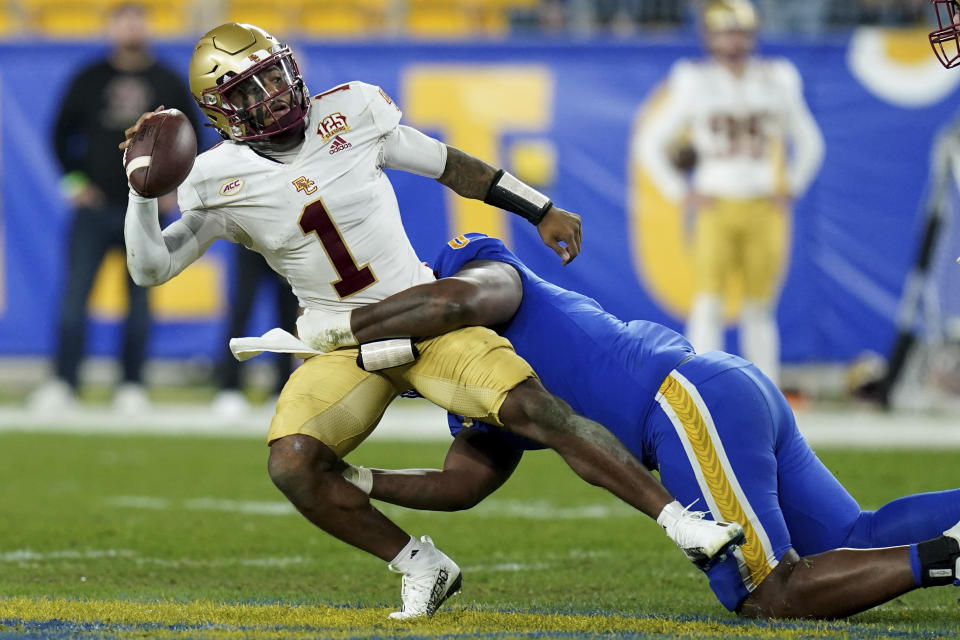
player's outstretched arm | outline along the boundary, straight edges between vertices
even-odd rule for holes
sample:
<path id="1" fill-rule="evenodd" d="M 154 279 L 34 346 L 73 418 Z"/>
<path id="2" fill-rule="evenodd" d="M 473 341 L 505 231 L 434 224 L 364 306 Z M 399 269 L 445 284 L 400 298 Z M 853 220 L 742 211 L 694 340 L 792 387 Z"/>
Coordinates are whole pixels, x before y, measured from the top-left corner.
<path id="1" fill-rule="evenodd" d="M 445 170 L 437 180 L 463 197 L 482 200 L 488 204 L 520 215 L 535 225 L 544 243 L 555 251 L 565 266 L 579 254 L 582 240 L 581 216 L 555 207 L 550 199 L 503 170 L 499 170 L 479 159 L 448 145 Z"/>
<path id="2" fill-rule="evenodd" d="M 521 459 L 522 451 L 506 446 L 494 435 L 474 429 L 464 429 L 456 437 L 447 453 L 443 469 L 406 469 L 396 470 L 349 467 L 343 473 L 344 477 L 376 499 L 408 508 L 437 511 L 454 511 L 472 508 L 497 489 L 509 478 Z"/>
<path id="3" fill-rule="evenodd" d="M 554 206 L 550 199 L 503 170 L 499 170 L 485 162 L 407 126 L 399 125 L 385 136 L 381 163 L 384 168 L 396 169 L 434 178 L 463 197 L 482 200 L 488 204 L 520 215 L 536 226 L 543 242 L 554 250 L 566 264 L 575 258 L 581 247 L 581 220 L 579 216 Z"/>

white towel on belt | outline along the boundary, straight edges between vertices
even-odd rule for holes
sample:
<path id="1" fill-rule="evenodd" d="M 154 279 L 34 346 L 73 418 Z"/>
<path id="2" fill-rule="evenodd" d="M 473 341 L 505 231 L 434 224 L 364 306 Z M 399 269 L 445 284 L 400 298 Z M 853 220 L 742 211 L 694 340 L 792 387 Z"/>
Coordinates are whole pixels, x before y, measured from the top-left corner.
<path id="1" fill-rule="evenodd" d="M 240 361 L 244 361 L 265 352 L 282 353 L 290 353 L 300 358 L 304 359 L 324 353 L 312 348 L 285 330 L 278 328 L 274 328 L 259 337 L 250 337 L 234 338 L 230 340 L 229 347 L 235 358 Z"/>

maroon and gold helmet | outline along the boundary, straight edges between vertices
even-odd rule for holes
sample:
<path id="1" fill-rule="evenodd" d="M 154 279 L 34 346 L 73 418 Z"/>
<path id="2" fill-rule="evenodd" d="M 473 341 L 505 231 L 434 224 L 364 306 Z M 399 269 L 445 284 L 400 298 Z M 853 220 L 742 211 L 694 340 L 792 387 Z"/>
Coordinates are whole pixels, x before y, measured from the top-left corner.
<path id="1" fill-rule="evenodd" d="M 200 38 L 194 50 L 189 69 L 190 90 L 201 110 L 224 138 L 242 141 L 262 141 L 303 126 L 309 110 L 309 95 L 290 48 L 262 29 L 248 24 L 228 23 L 215 28 Z"/>
<path id="2" fill-rule="evenodd" d="M 960 5 L 957 0 L 931 0 L 937 17 L 938 28 L 930 33 L 929 38 L 932 47 L 935 54 L 944 67 L 951 68 L 960 65 Z"/>

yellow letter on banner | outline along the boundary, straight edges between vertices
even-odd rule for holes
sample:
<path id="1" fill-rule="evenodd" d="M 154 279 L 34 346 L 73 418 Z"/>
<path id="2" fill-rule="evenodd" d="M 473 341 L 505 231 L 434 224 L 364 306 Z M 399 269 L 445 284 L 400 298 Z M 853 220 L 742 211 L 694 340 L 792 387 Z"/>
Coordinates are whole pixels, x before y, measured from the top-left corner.
<path id="1" fill-rule="evenodd" d="M 639 109 L 633 125 L 628 163 L 629 193 L 629 215 L 634 265 L 641 283 L 659 305 L 677 319 L 683 319 L 688 312 L 694 286 L 693 262 L 680 204 L 665 198 L 639 161 L 639 144 L 647 115 L 664 103 L 665 89 L 661 87 L 652 92 L 651 96 Z"/>
<path id="2" fill-rule="evenodd" d="M 184 272 L 165 284 L 150 289 L 149 294 L 152 318 L 162 321 L 205 320 L 213 319 L 222 314 L 225 304 L 223 299 L 224 287 L 220 284 L 225 280 L 223 264 L 215 257 L 205 256 Z M 112 250 L 107 253 L 99 269 L 88 303 L 88 311 L 99 320 L 118 320 L 125 316 L 128 310 L 127 287 L 127 270 L 124 253 L 120 250 Z"/>
<path id="3" fill-rule="evenodd" d="M 441 130 L 446 143 L 496 166 L 502 166 L 503 160 L 499 151 L 499 136 L 508 131 L 541 131 L 550 124 L 552 117 L 553 93 L 553 78 L 548 68 L 539 66 L 521 66 L 432 65 L 413 67 L 403 75 L 404 116 L 411 125 L 421 128 Z M 449 196 L 450 210 L 450 234 L 480 232 L 500 238 L 509 243 L 507 218 L 500 212 L 476 200 L 464 199 L 451 192 Z"/>

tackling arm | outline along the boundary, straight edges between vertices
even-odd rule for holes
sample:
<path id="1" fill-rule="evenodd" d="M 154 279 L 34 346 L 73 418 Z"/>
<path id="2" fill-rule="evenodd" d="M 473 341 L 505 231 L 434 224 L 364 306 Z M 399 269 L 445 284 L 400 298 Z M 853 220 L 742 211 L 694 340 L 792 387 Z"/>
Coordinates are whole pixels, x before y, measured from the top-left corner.
<path id="1" fill-rule="evenodd" d="M 440 511 L 451 511 L 469 509 L 499 488 L 516 469 L 523 451 L 506 446 L 492 434 L 473 429 L 463 429 L 455 438 L 445 458 L 443 469 L 414 469 L 400 470 L 372 469 L 372 486 L 369 493 L 372 498 L 413 509 Z M 350 470 L 344 474 L 350 479 Z"/>
<path id="2" fill-rule="evenodd" d="M 327 351 L 350 345 L 361 344 L 392 338 L 422 338 L 436 336 L 466 326 L 493 326 L 507 322 L 517 310 L 522 298 L 522 283 L 516 270 L 508 264 L 495 261 L 474 261 L 468 263 L 453 276 L 409 288 L 379 302 L 336 315 L 305 313 L 298 318 L 297 326 L 299 338 L 314 348 Z"/>
<path id="3" fill-rule="evenodd" d="M 421 338 L 439 335 L 466 326 L 488 326 L 502 324 L 511 318 L 519 306 L 522 296 L 522 283 L 516 270 L 508 264 L 494 261 L 475 261 L 467 264 L 454 276 L 410 288 L 377 303 L 354 309 L 350 317 L 351 328 L 359 344 L 392 337 L 412 337 Z"/>

